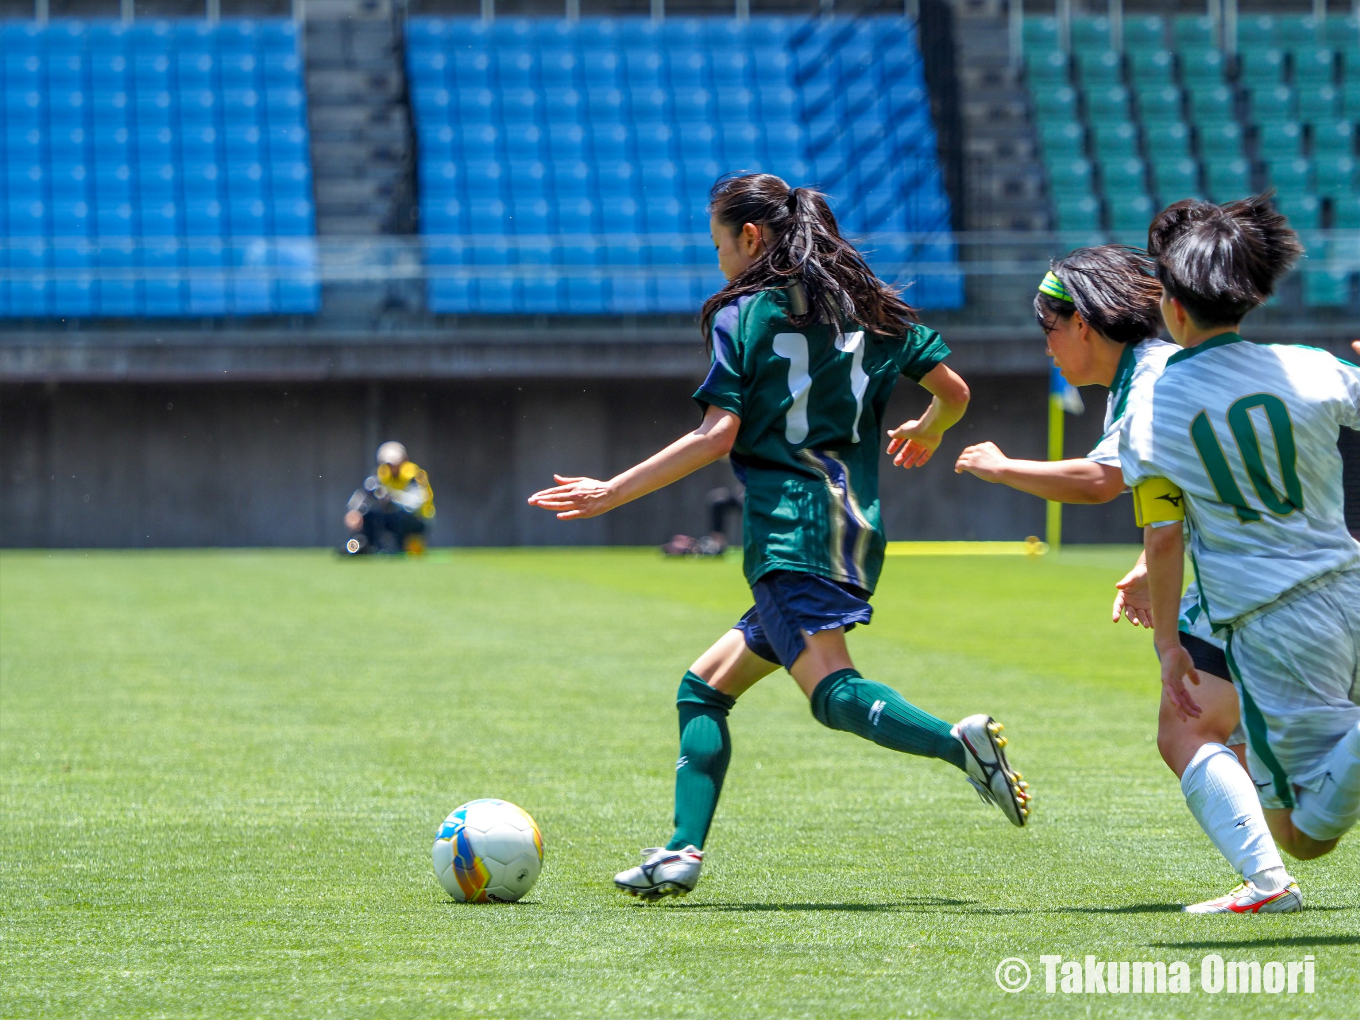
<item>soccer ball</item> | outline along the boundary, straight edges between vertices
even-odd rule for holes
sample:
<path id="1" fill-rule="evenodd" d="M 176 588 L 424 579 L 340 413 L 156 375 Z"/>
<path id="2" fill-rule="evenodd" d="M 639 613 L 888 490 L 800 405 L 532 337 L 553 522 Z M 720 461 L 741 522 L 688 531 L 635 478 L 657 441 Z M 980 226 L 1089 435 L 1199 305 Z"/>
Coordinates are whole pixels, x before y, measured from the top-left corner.
<path id="1" fill-rule="evenodd" d="M 543 842 L 540 830 L 530 815 L 514 804 L 496 799 L 477 799 L 462 805 L 449 814 L 437 831 L 432 853 L 434 871 L 442 887 L 459 902 L 514 902 L 524 896 L 534 884 L 540 872 L 543 854 Z"/>

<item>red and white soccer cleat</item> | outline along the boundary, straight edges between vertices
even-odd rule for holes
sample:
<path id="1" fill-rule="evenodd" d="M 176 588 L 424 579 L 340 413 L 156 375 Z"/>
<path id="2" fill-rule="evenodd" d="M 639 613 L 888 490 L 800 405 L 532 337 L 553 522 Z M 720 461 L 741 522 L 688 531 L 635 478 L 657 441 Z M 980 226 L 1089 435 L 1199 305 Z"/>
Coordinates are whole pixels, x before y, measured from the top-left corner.
<path id="1" fill-rule="evenodd" d="M 702 865 L 704 852 L 691 845 L 681 850 L 669 850 L 661 848 L 651 848 L 642 850 L 643 864 L 616 874 L 614 881 L 620 890 L 649 902 L 653 902 L 668 896 L 684 896 L 693 890 L 697 883 Z"/>
<path id="2" fill-rule="evenodd" d="M 1297 882 L 1292 882 L 1283 889 L 1273 893 L 1263 893 L 1249 882 L 1243 882 L 1227 894 L 1218 898 L 1184 907 L 1184 912 L 1193 914 L 1258 913 L 1296 912 L 1302 910 L 1302 894 Z"/>

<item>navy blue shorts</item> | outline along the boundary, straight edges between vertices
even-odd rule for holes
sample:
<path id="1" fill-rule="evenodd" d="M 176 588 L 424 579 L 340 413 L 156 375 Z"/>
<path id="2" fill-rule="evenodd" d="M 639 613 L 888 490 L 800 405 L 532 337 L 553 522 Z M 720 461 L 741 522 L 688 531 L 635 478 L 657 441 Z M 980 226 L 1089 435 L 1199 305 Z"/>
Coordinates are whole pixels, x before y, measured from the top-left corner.
<path id="1" fill-rule="evenodd" d="M 837 582 L 812 574 L 790 571 L 775 571 L 760 577 L 752 588 L 755 604 L 734 626 L 741 632 L 750 651 L 767 661 L 780 663 L 788 670 L 805 648 L 805 634 L 842 627 L 848 630 L 859 624 L 869 624 L 871 619 L 870 593 L 853 585 Z"/>

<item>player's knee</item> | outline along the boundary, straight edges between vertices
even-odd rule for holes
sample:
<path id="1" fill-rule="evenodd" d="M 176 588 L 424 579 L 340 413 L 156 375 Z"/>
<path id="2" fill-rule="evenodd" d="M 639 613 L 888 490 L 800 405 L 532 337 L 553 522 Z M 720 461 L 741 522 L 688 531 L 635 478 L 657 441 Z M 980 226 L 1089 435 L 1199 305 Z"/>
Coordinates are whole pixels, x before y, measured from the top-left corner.
<path id="1" fill-rule="evenodd" d="M 1331 852 L 1337 844 L 1337 839 L 1325 840 L 1316 840 L 1296 830 L 1289 839 L 1280 841 L 1280 847 L 1292 857 L 1298 860 L 1311 860 L 1319 858 Z"/>

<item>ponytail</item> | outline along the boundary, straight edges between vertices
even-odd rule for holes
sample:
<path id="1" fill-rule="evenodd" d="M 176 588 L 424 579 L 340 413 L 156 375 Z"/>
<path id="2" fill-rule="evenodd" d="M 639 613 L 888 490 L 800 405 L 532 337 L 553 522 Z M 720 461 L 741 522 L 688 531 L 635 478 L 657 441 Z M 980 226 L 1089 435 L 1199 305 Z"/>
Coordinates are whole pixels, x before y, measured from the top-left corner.
<path id="1" fill-rule="evenodd" d="M 1304 252 L 1297 234 L 1288 224 L 1287 219 L 1272 208 L 1273 192 L 1268 192 L 1220 206 L 1191 198 L 1171 205 L 1156 218 L 1149 229 L 1149 251 L 1155 260 L 1156 274 L 1167 294 L 1180 302 L 1198 326 L 1208 328 L 1234 325 L 1271 296 L 1278 280 L 1290 270 Z"/>
<path id="2" fill-rule="evenodd" d="M 852 321 L 881 336 L 901 336 L 912 322 L 919 321 L 915 311 L 900 296 L 898 290 L 880 281 L 853 246 L 843 239 L 824 195 L 813 188 L 791 188 L 777 176 L 762 173 L 723 177 L 711 188 L 709 209 L 720 223 L 737 232 L 748 222 L 762 228 L 771 237 L 762 255 L 746 270 L 705 302 L 701 315 L 701 330 L 708 341 L 716 312 L 740 296 L 777 288 L 787 289 L 790 296 L 789 321 L 800 329 L 822 322 L 836 327 Z"/>

